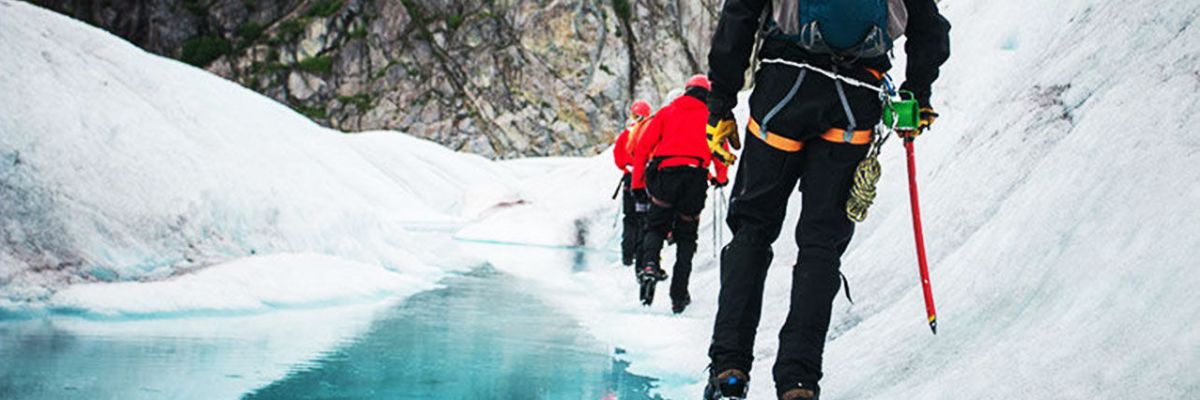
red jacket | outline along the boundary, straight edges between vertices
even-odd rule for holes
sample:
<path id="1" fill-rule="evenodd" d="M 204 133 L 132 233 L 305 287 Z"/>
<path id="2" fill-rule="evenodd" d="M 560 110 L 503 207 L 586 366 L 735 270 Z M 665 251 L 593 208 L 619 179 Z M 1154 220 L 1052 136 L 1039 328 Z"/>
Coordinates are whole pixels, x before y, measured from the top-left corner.
<path id="1" fill-rule="evenodd" d="M 632 155 L 627 151 L 628 143 L 628 137 L 630 133 L 630 128 L 628 127 L 622 131 L 615 141 L 613 149 L 613 154 L 614 162 L 618 169 L 626 172 L 630 172 L 627 168 L 632 165 Z"/>
<path id="2" fill-rule="evenodd" d="M 651 159 L 664 158 L 659 167 L 664 167 L 699 164 L 701 168 L 708 169 L 710 164 L 714 164 L 717 182 L 727 182 L 727 167 L 720 163 L 713 163 L 711 151 L 708 147 L 705 130 L 708 118 L 708 111 L 705 103 L 693 97 L 684 95 L 678 98 L 668 105 L 659 110 L 646 126 L 639 138 L 633 156 L 633 188 L 645 188 L 645 166 Z"/>
<path id="3" fill-rule="evenodd" d="M 613 152 L 614 162 L 618 169 L 627 172 L 631 172 L 634 158 L 633 155 L 637 141 L 643 131 L 653 117 L 652 116 L 630 125 L 619 135 L 614 144 Z"/>

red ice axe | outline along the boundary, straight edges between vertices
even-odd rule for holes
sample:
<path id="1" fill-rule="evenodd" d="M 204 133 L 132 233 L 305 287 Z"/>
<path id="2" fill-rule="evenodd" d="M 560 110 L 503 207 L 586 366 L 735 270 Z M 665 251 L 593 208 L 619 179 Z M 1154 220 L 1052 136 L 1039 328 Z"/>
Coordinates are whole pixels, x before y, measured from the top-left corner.
<path id="1" fill-rule="evenodd" d="M 917 256 L 919 265 L 919 270 L 928 320 L 932 332 L 936 335 L 937 331 L 936 313 L 932 293 L 924 242 L 920 213 L 918 192 L 916 180 L 916 168 L 914 154 L 913 136 L 904 136 L 904 144 L 906 151 L 910 199 Z"/>

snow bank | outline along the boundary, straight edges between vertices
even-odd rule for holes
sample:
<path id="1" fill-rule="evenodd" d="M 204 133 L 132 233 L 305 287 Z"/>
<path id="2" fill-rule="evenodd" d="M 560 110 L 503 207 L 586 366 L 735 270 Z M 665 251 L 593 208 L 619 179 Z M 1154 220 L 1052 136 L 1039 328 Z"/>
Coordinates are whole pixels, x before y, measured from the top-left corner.
<path id="1" fill-rule="evenodd" d="M 0 0 L 0 50 L 10 61 L 0 67 L 0 194 L 0 308 L 15 308 L 44 299 L 67 283 L 161 279 L 183 271 L 257 254 L 320 253 L 431 278 L 447 264 L 468 265 L 458 260 L 447 261 L 446 243 L 434 243 L 413 231 L 457 226 L 492 204 L 514 198 L 510 176 L 493 162 L 476 156 L 456 153 L 429 142 L 389 131 L 347 135 L 321 128 L 286 107 L 228 81 L 186 65 L 149 54 L 105 32 L 20 1 Z"/>
<path id="2" fill-rule="evenodd" d="M 455 234 L 457 238 L 467 240 L 499 240 L 504 242 L 546 246 L 570 246 L 577 245 L 575 221 L 581 219 L 581 211 L 591 212 L 601 210 L 611 212 L 611 195 L 622 175 L 602 156 L 584 160 L 574 159 L 533 159 L 507 162 L 514 170 L 524 171 L 520 190 L 522 202 L 490 210 L 486 224 L 471 224 L 464 227 Z"/>
<path id="3" fill-rule="evenodd" d="M 857 303 L 852 306 L 839 295 L 825 358 L 824 391 L 829 398 L 1192 398 L 1200 396 L 1200 333 L 1193 322 L 1200 313 L 1200 274 L 1195 273 L 1200 221 L 1200 173 L 1194 167 L 1200 153 L 1200 41 L 1200 4 L 1189 1 L 1069 1 L 1065 2 L 949 0 L 940 3 L 953 24 L 954 53 L 934 91 L 942 118 L 916 145 L 926 237 L 939 316 L 939 336 L 931 336 L 925 322 L 913 247 L 902 148 L 891 142 L 883 154 L 884 176 L 878 200 L 843 260 Z M 708 223 L 703 222 L 691 291 L 695 304 L 680 317 L 668 316 L 663 295 L 650 311 L 637 306 L 631 272 L 610 261 L 573 274 L 562 255 L 543 272 L 503 248 L 486 255 L 499 267 L 541 280 L 545 291 L 604 340 L 628 350 L 634 372 L 664 378 L 663 394 L 673 399 L 699 396 L 718 285 Z M 617 176 L 604 156 L 563 167 L 566 176 L 586 170 L 589 175 L 536 183 L 577 199 L 532 204 L 489 220 L 544 227 L 547 238 L 573 230 L 560 210 L 576 203 L 590 233 L 615 250 L 608 197 Z M 768 279 L 764 315 L 757 338 L 751 398 L 772 398 L 771 370 L 789 297 L 790 267 L 797 257 L 791 229 L 784 229 Z M 786 227 L 796 224 L 799 198 L 793 197 Z M 469 232 L 500 232 L 496 227 L 480 226 Z"/>
<path id="4" fill-rule="evenodd" d="M 257 313 L 282 309 L 321 307 L 346 304 L 376 302 L 387 297 L 402 297 L 434 287 L 433 283 L 386 270 L 380 266 L 348 261 L 318 254 L 279 254 L 240 259 L 162 281 L 145 283 L 139 282 L 102 283 L 73 285 L 54 294 L 47 303 L 50 308 L 60 313 L 103 319 L 127 319 L 204 316 L 224 316 Z"/>

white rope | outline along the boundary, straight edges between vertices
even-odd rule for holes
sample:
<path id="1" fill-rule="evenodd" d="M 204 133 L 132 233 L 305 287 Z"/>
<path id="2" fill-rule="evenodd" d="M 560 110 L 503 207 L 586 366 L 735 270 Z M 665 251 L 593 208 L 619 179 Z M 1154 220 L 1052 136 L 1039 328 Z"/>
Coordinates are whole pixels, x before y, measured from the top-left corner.
<path id="1" fill-rule="evenodd" d="M 800 62 L 796 62 L 775 58 L 760 61 L 765 64 L 779 64 L 799 68 L 807 69 L 821 74 L 831 79 L 841 81 L 851 85 L 871 90 L 882 94 L 884 91 L 880 83 L 874 85 L 852 78 L 829 71 L 819 68 L 810 64 Z"/>

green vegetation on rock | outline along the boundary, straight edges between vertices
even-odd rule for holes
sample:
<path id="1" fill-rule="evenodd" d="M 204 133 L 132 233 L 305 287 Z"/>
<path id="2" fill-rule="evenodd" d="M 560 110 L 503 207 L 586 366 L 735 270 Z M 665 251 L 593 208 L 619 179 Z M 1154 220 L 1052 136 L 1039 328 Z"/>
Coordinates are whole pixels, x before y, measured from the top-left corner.
<path id="1" fill-rule="evenodd" d="M 195 66 L 202 67 L 207 65 L 214 60 L 230 52 L 231 47 L 228 41 L 222 38 L 215 36 L 199 36 L 187 40 L 183 46 L 180 59 L 185 62 Z"/>
<path id="2" fill-rule="evenodd" d="M 351 96 L 339 96 L 338 100 L 346 104 L 351 104 L 355 106 L 358 110 L 366 110 L 370 108 L 371 99 L 369 95 L 365 94 L 358 94 Z"/>
<path id="3" fill-rule="evenodd" d="M 338 0 L 318 0 L 309 7 L 305 15 L 309 17 L 318 17 L 323 18 L 331 16 L 339 11 L 342 7 L 344 1 Z"/>
<path id="4" fill-rule="evenodd" d="M 194 15 L 202 17 L 206 15 L 208 11 L 206 5 L 202 4 L 200 0 L 183 0 L 183 6 L 186 10 Z"/>
<path id="5" fill-rule="evenodd" d="M 412 0 L 401 0 L 402 5 L 404 6 L 409 15 L 411 19 L 419 25 L 424 25 L 426 21 L 423 13 L 417 4 Z"/>
<path id="6" fill-rule="evenodd" d="M 260 73 L 271 74 L 288 69 L 287 65 L 274 61 L 270 61 L 262 63 L 253 63 L 251 67 L 252 72 L 258 74 Z"/>
<path id="7" fill-rule="evenodd" d="M 348 34 L 348 38 L 352 40 L 355 39 L 362 39 L 367 37 L 368 32 L 365 26 L 360 24 L 354 27 Z"/>
<path id="8" fill-rule="evenodd" d="M 454 31 L 458 29 L 466 18 L 462 15 L 451 15 L 446 18 L 447 29 L 450 31 Z"/>
<path id="9" fill-rule="evenodd" d="M 279 36 L 286 40 L 293 40 L 301 35 L 306 29 L 309 22 L 309 19 L 305 17 L 298 18 L 289 20 L 282 22 L 279 26 L 278 32 Z"/>
<path id="10" fill-rule="evenodd" d="M 631 8 L 630 4 L 628 0 L 612 0 L 614 10 L 619 18 L 625 21 L 629 21 L 632 15 Z"/>
<path id="11" fill-rule="evenodd" d="M 255 22 L 251 21 L 239 26 L 234 33 L 240 38 L 240 47 L 246 47 L 258 40 L 261 36 L 263 32 L 263 26 Z"/>
<path id="12" fill-rule="evenodd" d="M 327 110 L 321 107 L 313 107 L 307 106 L 300 104 L 296 104 L 292 106 L 296 111 L 301 113 L 313 119 L 323 119 L 327 118 L 328 114 Z"/>
<path id="13" fill-rule="evenodd" d="M 332 71 L 332 66 L 333 62 L 332 57 L 327 55 L 325 56 L 319 56 L 303 60 L 296 64 L 297 69 L 306 72 L 322 74 L 330 74 Z"/>

